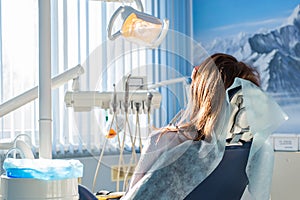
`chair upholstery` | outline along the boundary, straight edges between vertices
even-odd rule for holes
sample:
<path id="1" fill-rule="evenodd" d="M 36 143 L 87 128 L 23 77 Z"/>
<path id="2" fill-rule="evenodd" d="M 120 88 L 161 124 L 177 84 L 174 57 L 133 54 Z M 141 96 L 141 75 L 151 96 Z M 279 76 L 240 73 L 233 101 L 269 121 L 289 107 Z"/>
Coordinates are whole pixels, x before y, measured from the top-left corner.
<path id="1" fill-rule="evenodd" d="M 87 188 L 84 186 L 79 184 L 78 186 L 79 200 L 97 200 L 96 196 Z"/>
<path id="2" fill-rule="evenodd" d="M 251 141 L 241 146 L 227 146 L 224 153 L 222 160 L 215 170 L 201 183 L 184 199 L 187 200 L 196 200 L 200 199 L 209 200 L 239 200 L 242 196 L 245 189 L 248 183 L 248 179 L 245 171 L 251 145 Z"/>

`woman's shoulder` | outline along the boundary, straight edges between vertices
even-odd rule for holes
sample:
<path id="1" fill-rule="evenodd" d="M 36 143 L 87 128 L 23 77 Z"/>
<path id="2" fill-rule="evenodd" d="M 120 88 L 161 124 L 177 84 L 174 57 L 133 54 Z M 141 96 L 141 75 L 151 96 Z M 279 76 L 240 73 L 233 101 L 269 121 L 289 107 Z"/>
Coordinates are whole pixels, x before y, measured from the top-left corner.
<path id="1" fill-rule="evenodd" d="M 178 131 L 170 131 L 163 129 L 156 129 L 158 130 L 154 130 L 149 136 L 150 142 L 153 144 L 162 144 L 166 145 L 179 144 L 186 140 L 186 138 L 183 134 Z"/>

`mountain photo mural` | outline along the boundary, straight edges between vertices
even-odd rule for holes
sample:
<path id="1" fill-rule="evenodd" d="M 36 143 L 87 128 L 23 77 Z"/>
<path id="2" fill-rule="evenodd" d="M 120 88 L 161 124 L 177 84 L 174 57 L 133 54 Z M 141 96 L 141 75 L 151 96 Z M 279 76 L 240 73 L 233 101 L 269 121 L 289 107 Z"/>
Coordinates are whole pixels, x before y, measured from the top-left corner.
<path id="1" fill-rule="evenodd" d="M 193 21 L 195 39 L 199 42 L 210 55 L 219 52 L 230 54 L 256 68 L 261 76 L 261 85 L 262 89 L 275 99 L 290 118 L 275 132 L 280 133 L 295 133 L 300 134 L 300 4 L 295 1 L 290 0 L 284 1 L 277 0 L 269 1 L 255 1 L 260 4 L 269 3 L 261 8 L 262 14 L 250 10 L 247 16 L 247 9 L 251 9 L 251 6 L 239 9 L 244 1 L 245 5 L 250 4 L 244 0 L 242 0 L 240 5 L 235 1 L 231 6 L 227 0 L 226 5 L 221 5 L 225 2 L 221 0 L 214 0 L 210 3 L 201 0 L 193 4 L 194 22 Z M 221 23 L 216 23 L 212 20 L 222 20 L 227 22 Z M 204 9 L 212 9 L 214 5 L 214 12 L 209 12 Z M 217 24 L 214 26 L 206 23 L 205 18 L 212 24 Z M 218 12 L 219 18 L 212 15 Z M 234 15 L 231 19 L 228 15 Z M 272 5 L 271 3 L 281 5 Z M 220 6 L 219 10 L 216 9 Z"/>

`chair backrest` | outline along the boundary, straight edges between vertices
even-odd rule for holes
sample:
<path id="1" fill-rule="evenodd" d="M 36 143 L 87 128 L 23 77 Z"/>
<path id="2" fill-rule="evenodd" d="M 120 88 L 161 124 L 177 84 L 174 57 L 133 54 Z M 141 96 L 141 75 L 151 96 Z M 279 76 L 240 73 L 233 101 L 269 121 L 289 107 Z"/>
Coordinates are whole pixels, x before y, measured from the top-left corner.
<path id="1" fill-rule="evenodd" d="M 251 145 L 251 142 L 247 142 L 241 146 L 227 146 L 225 150 L 224 155 L 221 161 L 215 170 L 201 183 L 184 199 L 187 200 L 196 200 L 200 199 L 209 200 L 220 200 L 218 199 L 227 200 L 239 200 L 243 194 L 244 191 L 248 183 L 248 179 L 245 171 Z"/>
<path id="2" fill-rule="evenodd" d="M 98 200 L 96 196 L 87 188 L 84 186 L 79 184 L 78 187 L 79 200 Z"/>

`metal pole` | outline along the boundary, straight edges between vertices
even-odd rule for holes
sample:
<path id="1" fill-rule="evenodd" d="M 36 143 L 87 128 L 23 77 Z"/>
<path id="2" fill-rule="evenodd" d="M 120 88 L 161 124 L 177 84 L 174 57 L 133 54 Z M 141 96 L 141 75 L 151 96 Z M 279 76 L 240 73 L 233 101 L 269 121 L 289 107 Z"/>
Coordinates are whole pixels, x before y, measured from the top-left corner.
<path id="1" fill-rule="evenodd" d="M 51 15 L 50 13 L 51 9 L 50 0 L 39 0 L 39 62 L 39 88 L 38 86 L 39 101 L 39 157 L 43 158 L 52 159 L 52 120 L 51 113 L 52 115 L 51 96 Z"/>

